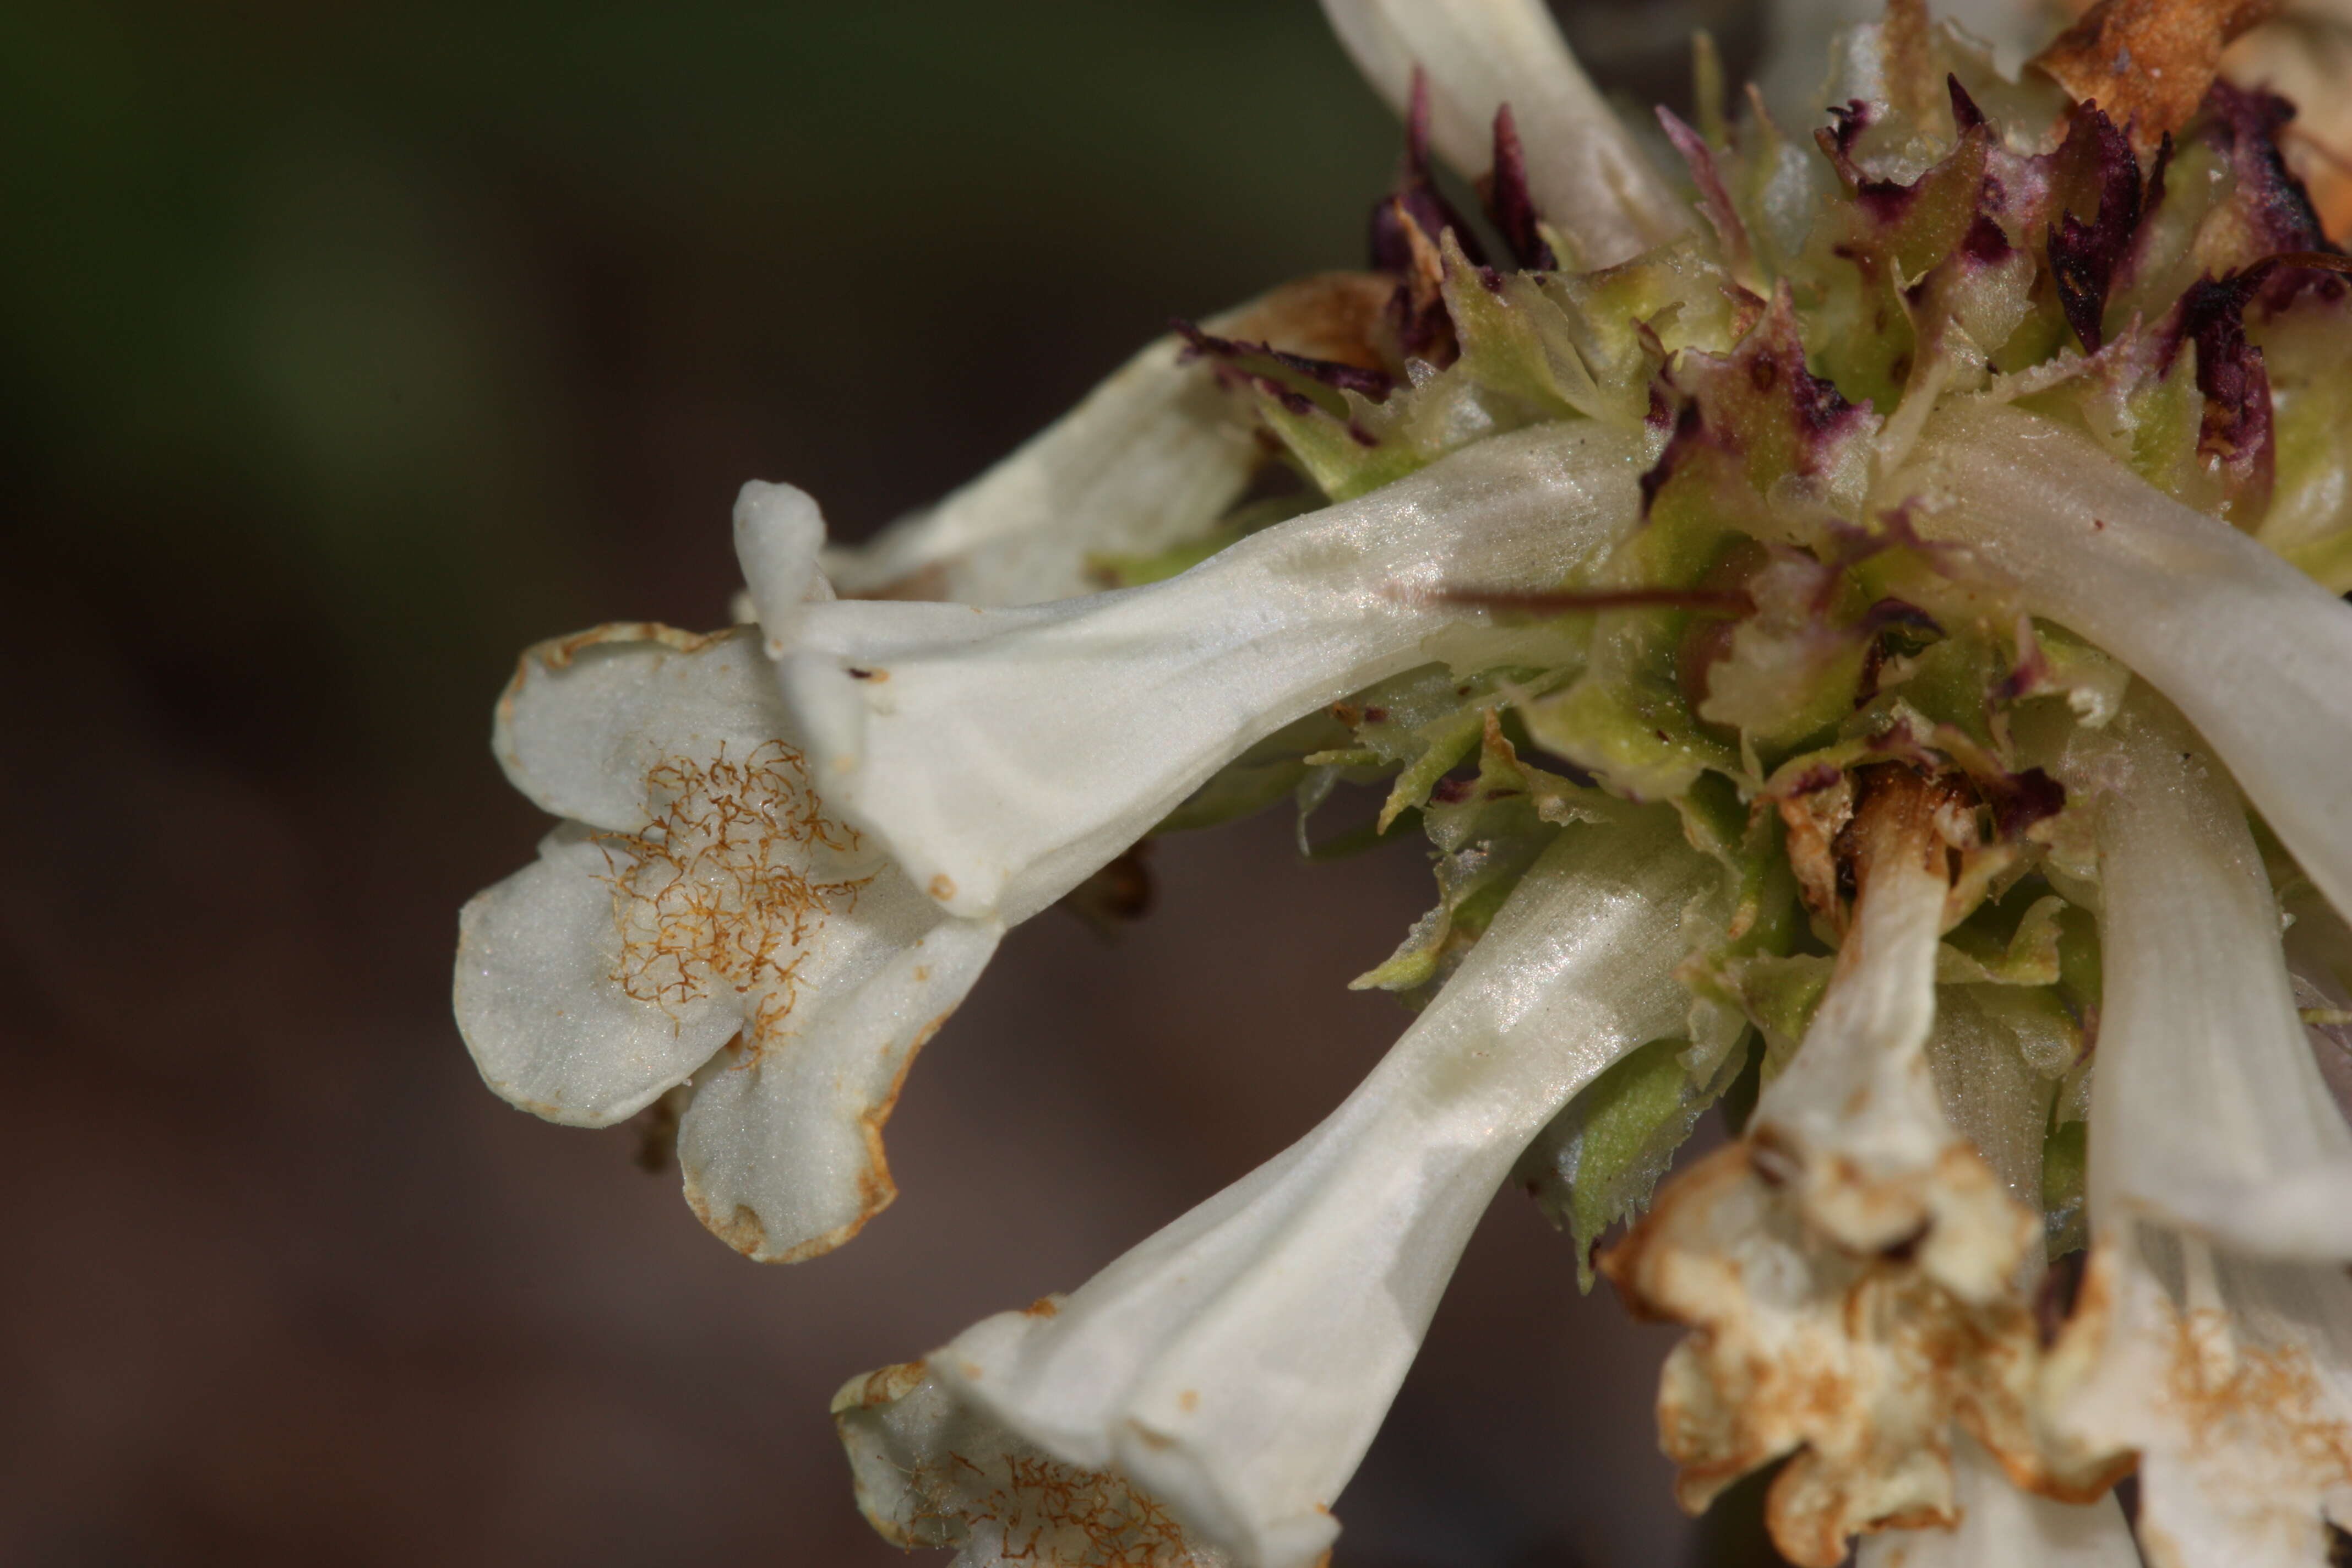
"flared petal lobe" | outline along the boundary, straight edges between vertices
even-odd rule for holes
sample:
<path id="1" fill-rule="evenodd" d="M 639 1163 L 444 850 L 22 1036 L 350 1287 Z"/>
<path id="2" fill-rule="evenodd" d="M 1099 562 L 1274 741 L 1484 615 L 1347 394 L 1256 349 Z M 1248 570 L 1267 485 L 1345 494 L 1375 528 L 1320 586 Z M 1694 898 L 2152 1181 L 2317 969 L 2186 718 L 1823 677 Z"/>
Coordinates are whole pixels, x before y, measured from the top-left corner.
<path id="1" fill-rule="evenodd" d="M 538 862 L 470 901 L 463 914 L 454 999 L 460 1028 L 488 1083 L 512 1103 L 559 1122 L 604 1126 L 692 1081 L 679 1141 L 688 1200 L 721 1237 L 763 1261 L 810 1257 L 845 1240 L 894 1195 L 879 1136 L 912 1056 L 970 988 L 1002 933 L 999 924 L 950 920 L 855 831 L 829 816 L 814 793 L 757 635 L 748 628 L 706 637 L 630 625 L 534 647 L 499 709 L 496 750 L 512 779 L 540 804 L 576 818 L 549 837 Z"/>
<path id="2" fill-rule="evenodd" d="M 1069 1466 L 1003 1429 L 957 1398 L 924 1363 L 891 1366 L 851 1380 L 834 1398 L 833 1414 L 849 1460 L 860 1510 L 883 1538 L 902 1549 L 956 1548 L 951 1568 L 1235 1568 L 1231 1554 L 1192 1540 L 1163 1506 L 1119 1474 Z M 1057 1306 L 1050 1298 L 1028 1310 L 1047 1316 Z"/>
<path id="3" fill-rule="evenodd" d="M 650 623 L 622 623 L 535 645 L 525 651 L 495 710 L 492 750 L 511 784 L 544 811 L 602 830 L 634 833 L 656 817 L 648 779 L 655 769 L 676 759 L 705 765 L 726 752 L 741 758 L 786 732 L 778 727 L 782 716 L 753 641 L 740 630 L 700 636 Z"/>
<path id="4" fill-rule="evenodd" d="M 884 842 L 908 875 L 954 914 L 1025 919 L 1134 842 L 1225 762 L 1279 727 L 1375 681 L 1431 659 L 1426 639 L 1484 616 L 1443 599 L 1448 588 L 1548 588 L 1618 538 L 1637 518 L 1641 437 L 1578 420 L 1494 438 L 1363 498 L 1265 529 L 1169 582 L 1050 605 L 990 612 L 951 605 L 844 602 L 810 607 L 804 648 L 784 665 L 785 688 L 827 798 Z"/>
<path id="5" fill-rule="evenodd" d="M 1003 931 L 993 922 L 941 920 L 933 903 L 894 873 L 861 890 L 856 909 L 838 921 L 822 969 L 813 966 L 806 993 L 780 1024 L 751 1032 L 701 1077 L 679 1126 L 677 1149 L 688 1203 L 714 1233 L 748 1256 L 762 1261 L 795 1261 L 822 1254 L 847 1240 L 896 1197 L 881 1135 L 916 1056 L 960 1004 L 995 950 Z"/>
<path id="6" fill-rule="evenodd" d="M 487 1084 L 509 1102 L 552 1121 L 598 1128 L 629 1117 L 685 1079 L 741 1027 L 740 1011 L 710 997 L 682 998 L 667 1009 L 630 995 L 612 979 L 623 960 L 608 861 L 603 848 L 579 828 L 567 826 L 542 842 L 539 860 L 471 900 L 462 910 L 455 996 L 457 1022 Z"/>
<path id="7" fill-rule="evenodd" d="M 1581 1088 L 1630 1049 L 1682 1030 L 1687 1000 L 1674 978 L 1682 910 L 1718 875 L 1711 863 L 1682 843 L 1675 816 L 1654 807 L 1606 829 L 1570 827 L 1534 866 L 1458 972 L 1360 1089 L 1299 1143 L 1121 1258 L 1052 1312 L 1012 1312 L 981 1322 L 929 1361 L 932 1376 L 996 1428 L 1087 1471 L 1116 1470 L 1165 1507 L 1193 1538 L 1230 1550 L 1242 1568 L 1303 1568 L 1318 1560 L 1338 1530 L 1328 1510 L 1370 1443 L 1473 1227 L 1525 1144 Z"/>
<path id="8" fill-rule="evenodd" d="M 1430 93 L 1432 138 L 1442 156 L 1466 176 L 1488 173 L 1496 111 L 1508 105 L 1525 153 L 1528 184 L 1538 212 L 1574 247 L 1576 264 L 1587 268 L 1612 266 L 1685 231 L 1692 218 L 1577 63 L 1540 0 L 1324 0 L 1325 15 L 1358 68 L 1394 110 L 1407 111 L 1416 68 L 1425 73 Z"/>

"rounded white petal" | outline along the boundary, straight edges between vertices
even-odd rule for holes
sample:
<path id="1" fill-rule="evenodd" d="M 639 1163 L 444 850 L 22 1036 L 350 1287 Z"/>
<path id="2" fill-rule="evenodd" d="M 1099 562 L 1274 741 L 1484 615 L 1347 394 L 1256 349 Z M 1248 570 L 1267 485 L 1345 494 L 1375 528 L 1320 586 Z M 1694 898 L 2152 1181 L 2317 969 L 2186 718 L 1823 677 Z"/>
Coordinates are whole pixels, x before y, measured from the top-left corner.
<path id="1" fill-rule="evenodd" d="M 1577 63 L 1541 0 L 1323 0 L 1326 16 L 1354 62 L 1394 110 L 1407 111 L 1415 68 L 1426 73 L 1431 100 L 1431 137 L 1439 153 L 1467 177 L 1484 175 L 1492 163 L 1493 126 L 1498 108 L 1510 107 L 1525 152 L 1530 194 L 1541 216 L 1576 249 L 1576 263 L 1589 268 L 1614 265 L 1687 230 L 1692 218 Z"/>
<path id="2" fill-rule="evenodd" d="M 487 1084 L 508 1101 L 553 1121 L 599 1127 L 630 1116 L 691 1073 L 741 1026 L 740 1009 L 705 997 L 667 1005 L 631 998 L 613 980 L 622 963 L 622 937 L 614 911 L 614 868 L 604 850 L 573 827 L 549 836 L 536 862 L 475 897 L 461 910 L 454 1005 L 459 1028 Z"/>
<path id="3" fill-rule="evenodd" d="M 2006 581 L 2033 612 L 2061 623 L 2117 657 L 2168 696 L 2220 754 L 2251 801 L 2340 912 L 2352 913 L 2352 609 L 2242 532 L 2166 497 L 2074 431 L 2001 405 L 1964 402 L 1938 414 L 1906 468 L 1881 487 L 1887 500 L 1917 500 L 1922 535 L 1968 546 L 1979 565 Z"/>
<path id="4" fill-rule="evenodd" d="M 1525 1144 L 1587 1083 L 1629 1049 L 1681 1030 L 1688 1000 L 1674 979 L 1682 910 L 1717 873 L 1682 842 L 1674 817 L 1656 810 L 1622 829 L 1570 828 L 1529 872 L 1460 970 L 1355 1094 L 1297 1145 L 1121 1258 L 1050 1314 L 1013 1312 L 982 1321 L 930 1360 L 940 1381 L 1013 1435 L 1074 1466 L 1120 1472 L 1166 1506 L 1195 1535 L 1233 1551 L 1244 1568 L 1305 1568 L 1337 1533 L 1329 1508 L 1373 1438 L 1470 1233 Z"/>
<path id="5" fill-rule="evenodd" d="M 2113 1220 L 2135 1215 L 2188 1227 L 2234 1251 L 2313 1258 L 2352 1258 L 2352 1137 L 2314 1059 L 2284 963 L 2276 904 L 2235 789 L 2178 717 L 2142 689 L 2116 721 L 2100 818 L 2104 971 L 2098 1065 L 2091 1122 L 2093 1214 Z"/>
<path id="6" fill-rule="evenodd" d="M 794 635 L 805 604 L 832 599 L 833 590 L 816 561 L 825 538 L 825 525 L 815 500 L 794 486 L 751 480 L 741 486 L 733 511 L 734 538 L 739 561 L 771 658 L 781 657 Z"/>
<path id="7" fill-rule="evenodd" d="M 897 1195 L 883 1151 L 882 1131 L 915 1056 L 963 999 L 1002 938 L 1000 925 L 949 919 L 895 872 L 884 872 L 859 893 L 854 909 L 828 920 L 794 974 L 802 994 L 770 1029 L 748 1028 L 741 1047 L 723 1053 L 700 1078 L 679 1130 L 678 1151 L 688 1202 L 714 1233 L 758 1261 L 795 1261 L 822 1254 L 847 1240 Z"/>
<path id="8" fill-rule="evenodd" d="M 496 710 L 492 748 L 511 783 L 545 811 L 608 830 L 631 831 L 649 822 L 648 771 L 678 759 L 705 764 L 724 751 L 739 761 L 794 733 L 755 634 L 744 627 L 701 636 L 652 624 L 617 624 L 538 644 L 526 651 Z"/>
<path id="9" fill-rule="evenodd" d="M 1431 599 L 1444 589 L 1548 587 L 1615 540 L 1639 513 L 1640 437 L 1579 421 L 1490 439 L 1373 494 L 1264 530 L 1168 583 L 1027 609 L 983 613 L 950 606 L 844 602 L 811 609 L 803 650 L 784 664 L 785 687 L 827 797 L 886 842 L 913 879 L 955 914 L 1020 919 L 1050 902 L 1134 841 L 1227 760 L 1279 727 L 1362 686 L 1427 660 L 1423 638 L 1479 615 Z"/>

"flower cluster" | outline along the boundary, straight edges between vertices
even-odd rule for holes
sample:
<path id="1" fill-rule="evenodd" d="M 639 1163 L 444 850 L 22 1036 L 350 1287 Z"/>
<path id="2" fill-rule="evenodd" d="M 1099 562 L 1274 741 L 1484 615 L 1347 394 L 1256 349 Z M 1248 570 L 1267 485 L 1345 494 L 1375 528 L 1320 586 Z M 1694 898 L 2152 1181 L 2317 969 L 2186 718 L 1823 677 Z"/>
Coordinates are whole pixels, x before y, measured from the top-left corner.
<path id="1" fill-rule="evenodd" d="M 835 1406 L 866 1512 L 892 1541 L 961 1548 L 959 1563 L 1308 1568 L 1331 1548 L 1334 1502 L 1373 1437 L 1481 1210 L 1505 1183 L 1524 1184 L 1635 1309 L 1690 1326 L 1663 1371 L 1659 1422 L 1685 1508 L 1776 1462 L 1767 1521 L 1791 1562 L 1894 1563 L 2326 1563 L 2352 1535 L 2352 1138 L 2328 1079 L 2352 1079 L 2352 283 L 2284 147 L 2290 105 L 2219 68 L 2264 5 L 2104 0 L 2013 77 L 1914 0 L 1837 40 L 1820 125 L 1783 125 L 1752 89 L 1736 117 L 1703 39 L 1696 117 L 1636 132 L 1586 79 L 1537 0 L 1324 0 L 1339 40 L 1408 123 L 1398 184 L 1373 209 L 1371 268 L 1305 280 L 1158 342 L 994 471 L 858 550 L 825 547 L 815 503 L 790 486 L 747 485 L 734 518 L 752 624 L 709 636 L 614 626 L 531 649 L 499 710 L 497 752 L 516 784 L 563 822 L 530 867 L 467 906 L 457 968 L 458 1021 L 490 1086 L 551 1120 L 605 1126 L 671 1096 L 688 1201 L 717 1234 L 755 1258 L 792 1261 L 840 1245 L 892 1197 L 879 1132 L 909 1064 L 1013 925 L 1083 889 L 1139 840 L 1296 801 L 1301 833 L 1344 783 L 1383 792 L 1357 841 L 1427 837 L 1438 901 L 1357 984 L 1395 991 L 1418 1016 L 1359 1089 L 1276 1161 L 1180 1217 L 1073 1292 L 980 1322 L 928 1358 L 852 1381 Z M 1669 1178 L 1675 1155 L 1712 1108 L 1732 1140 Z M 1448 205 L 1432 160 L 1477 178 L 1483 227 Z M 2111 1491 L 2137 1471 L 2136 1520 Z"/>

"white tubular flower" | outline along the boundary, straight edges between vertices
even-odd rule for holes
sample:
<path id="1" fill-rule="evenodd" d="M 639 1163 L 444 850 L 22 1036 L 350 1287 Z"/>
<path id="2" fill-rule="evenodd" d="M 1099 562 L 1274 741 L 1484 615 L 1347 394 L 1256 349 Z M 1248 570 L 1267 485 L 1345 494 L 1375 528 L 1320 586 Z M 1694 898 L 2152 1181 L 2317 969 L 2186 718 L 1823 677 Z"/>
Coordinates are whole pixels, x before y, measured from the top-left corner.
<path id="1" fill-rule="evenodd" d="M 2233 789 L 2186 728 L 2155 702 L 2139 701 L 2118 727 L 2100 829 L 2107 1005 L 2089 1131 L 2094 1248 L 2083 1301 L 2052 1375 L 2062 1419 L 2085 1445 L 2140 1451 L 2142 1543 L 2156 1568 L 2332 1562 L 2329 1522 L 2352 1523 L 2352 1283 L 2342 1264 L 2352 1253 L 2352 1139 L 2313 1063 L 2279 951 L 2277 907 Z"/>
<path id="2" fill-rule="evenodd" d="M 1691 222 L 1688 208 L 1665 183 L 1578 65 L 1540 0 L 1323 0 L 1326 16 L 1357 66 L 1395 110 L 1407 112 L 1416 70 L 1425 73 L 1430 93 L 1432 139 L 1440 154 L 1466 176 L 1483 175 L 1491 168 L 1496 112 L 1508 106 L 1527 153 L 1527 181 L 1535 203 L 1587 268 L 1609 267 L 1685 232 Z"/>
<path id="3" fill-rule="evenodd" d="M 879 1135 L 914 1054 L 966 993 L 999 940 L 998 925 L 947 920 L 877 851 L 824 810 L 752 629 L 698 637 L 656 626 L 606 626 L 528 650 L 498 710 L 494 749 L 512 783 L 565 824 L 547 837 L 536 863 L 476 897 L 462 913 L 455 994 L 458 1024 L 487 1082 L 515 1105 L 556 1121 L 595 1128 L 629 1117 L 677 1086 L 694 1085 L 677 1137 L 688 1199 L 708 1226 L 736 1248 L 762 1260 L 797 1260 L 838 1246 L 895 1196 Z"/>
<path id="4" fill-rule="evenodd" d="M 1769 1174 L 1789 1184 L 1808 1221 L 1842 1247 L 1862 1254 L 1916 1247 L 1921 1271 L 1967 1301 L 1987 1302 L 2006 1288 L 2032 1237 L 2032 1216 L 2017 1210 L 1981 1156 L 1945 1117 L 1926 1051 L 1934 1019 L 1937 942 L 1943 929 L 1953 824 L 1966 806 L 1906 771 L 1879 775 L 1853 818 L 1858 897 L 1832 978 L 1796 1057 L 1763 1094 L 1749 1133 Z"/>
<path id="5" fill-rule="evenodd" d="M 1858 897 L 1834 972 L 1798 1054 L 1759 1099 L 1747 1138 L 1701 1163 L 1673 1187 L 1603 1267 L 1634 1302 L 1699 1329 L 1670 1356 L 1658 1404 L 1665 1450 L 1680 1466 L 1683 1501 L 1695 1510 L 1756 1465 L 1802 1447 L 1773 1484 L 1767 1512 L 1779 1548 L 1804 1568 L 1833 1568 L 1857 1531 L 1960 1519 L 1950 1456 L 1952 1425 L 1963 1424 L 2021 1470 L 2042 1468 L 2021 1373 L 2032 1366 L 2032 1321 L 2009 1293 L 2039 1228 L 1942 1110 L 1927 1057 L 1957 803 L 1907 769 L 1875 773 L 1853 819 Z M 2113 1475 L 2048 1475 L 2053 1490 L 2095 1498 Z"/>
<path id="6" fill-rule="evenodd" d="M 1279 727 L 1371 683 L 1428 661 L 1431 637 L 1486 617 L 1438 596 L 1455 584 L 1517 590 L 1548 586 L 1616 541 L 1638 516 L 1639 437 L 1574 420 L 1488 440 L 1362 499 L 1273 526 L 1167 583 L 1016 611 L 845 601 L 811 608 L 804 649 L 785 665 L 785 684 L 827 797 L 884 841 L 912 879 L 957 916 L 1025 919 L 1134 842 L 1226 762 Z"/>
<path id="7" fill-rule="evenodd" d="M 2315 1062 L 2281 952 L 2278 907 L 2234 789 L 2188 729 L 2152 700 L 2130 704 L 2116 735 L 2125 777 L 2111 782 L 2100 821 L 2105 986 L 2100 1074 L 2093 1104 L 2093 1201 L 2108 1218 L 2141 1217 L 2194 1232 L 2235 1251 L 2315 1261 L 2352 1260 L 2352 1138 Z"/>
<path id="8" fill-rule="evenodd" d="M 2352 616 L 2336 597 L 2251 538 L 2165 495 L 2073 428 L 1995 404 L 1963 401 L 1940 413 L 1885 494 L 1918 502 L 1921 532 L 1967 547 L 1974 568 L 2011 589 L 2031 607 L 2112 652 L 2170 699 L 2212 745 L 2253 805 L 2339 910 L 2352 911 L 2352 790 L 2313 784 L 2352 775 Z"/>
<path id="9" fill-rule="evenodd" d="M 982 475 L 927 510 L 900 520 L 861 546 L 833 548 L 823 558 L 826 574 L 840 591 L 855 596 L 946 600 L 979 605 L 1019 605 L 1085 594 L 1100 586 L 1089 567 L 1100 556 L 1151 556 L 1207 534 L 1267 460 L 1246 408 L 1173 332 L 1150 343 L 1066 415 Z M 1207 332 L 1327 361 L 1360 362 L 1391 286 L 1373 275 L 1334 273 L 1297 282 L 1201 323 Z"/>
<path id="10" fill-rule="evenodd" d="M 971 1444 L 1022 1443 L 1083 1472 L 1114 1472 L 1160 1505 L 1196 1541 L 1229 1552 L 1237 1568 L 1305 1568 L 1320 1558 L 1339 1529 L 1329 1509 L 1372 1439 L 1473 1228 L 1524 1146 L 1580 1089 L 1634 1047 L 1681 1031 L 1687 1001 L 1673 976 L 1682 909 L 1718 879 L 1715 864 L 1683 845 L 1673 814 L 1653 809 L 1605 826 L 1569 827 L 1528 871 L 1468 959 L 1360 1088 L 1299 1143 L 1121 1258 L 1054 1310 L 1005 1313 L 978 1324 L 929 1360 L 929 1382 L 912 1410 L 864 1391 L 840 1407 L 867 1504 L 887 1534 L 940 1510 L 924 1476 L 957 1486 Z M 972 1413 L 962 1424 L 940 1426 L 937 1388 Z"/>

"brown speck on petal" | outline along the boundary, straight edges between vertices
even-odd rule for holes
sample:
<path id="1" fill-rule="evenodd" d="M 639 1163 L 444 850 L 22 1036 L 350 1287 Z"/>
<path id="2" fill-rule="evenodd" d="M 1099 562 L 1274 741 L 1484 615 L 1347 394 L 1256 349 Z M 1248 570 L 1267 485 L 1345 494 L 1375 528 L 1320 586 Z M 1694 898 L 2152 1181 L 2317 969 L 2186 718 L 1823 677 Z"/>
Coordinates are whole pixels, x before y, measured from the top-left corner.
<path id="1" fill-rule="evenodd" d="M 689 1186 L 687 1192 L 687 1200 L 698 1217 L 712 1234 L 746 1257 L 755 1258 L 765 1244 L 765 1230 L 758 1215 L 749 1205 L 739 1205 L 729 1214 L 721 1215 L 706 1204 L 698 1191 Z"/>
<path id="2" fill-rule="evenodd" d="M 942 873 L 933 875 L 926 889 L 933 899 L 944 902 L 954 898 L 956 891 L 956 886 L 952 879 Z"/>

